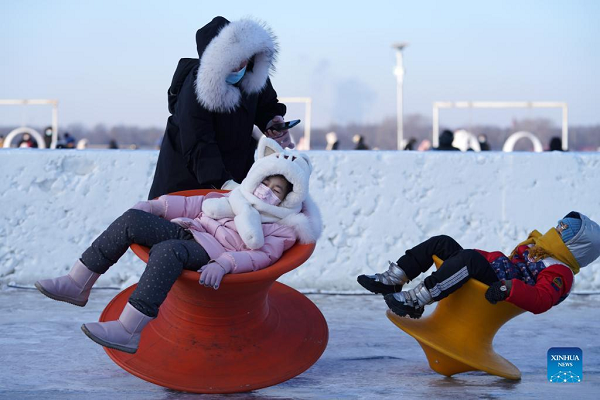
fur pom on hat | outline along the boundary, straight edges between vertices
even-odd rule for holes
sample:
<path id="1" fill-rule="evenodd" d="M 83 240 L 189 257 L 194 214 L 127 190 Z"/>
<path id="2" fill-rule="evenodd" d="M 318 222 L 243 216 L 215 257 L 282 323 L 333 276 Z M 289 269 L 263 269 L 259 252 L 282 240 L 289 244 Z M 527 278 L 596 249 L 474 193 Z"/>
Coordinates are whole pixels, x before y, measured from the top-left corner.
<path id="1" fill-rule="evenodd" d="M 242 19 L 225 25 L 212 40 L 201 56 L 195 87 L 197 99 L 202 106 L 212 112 L 229 112 L 233 110 L 239 105 L 241 98 L 240 88 L 247 94 L 259 93 L 265 86 L 270 73 L 274 68 L 274 64 L 278 50 L 278 45 L 275 35 L 265 23 L 248 19 Z M 253 68 L 247 71 L 238 85 L 231 85 L 226 82 L 226 77 L 239 66 L 242 61 L 250 59 L 253 58 Z"/>
<path id="2" fill-rule="evenodd" d="M 317 207 L 309 196 L 309 179 L 313 168 L 306 154 L 282 149 L 277 142 L 264 136 L 259 142 L 257 158 L 243 182 L 226 197 L 204 200 L 202 210 L 205 214 L 214 219 L 227 218 L 234 218 L 238 232 L 246 245 L 251 249 L 258 249 L 264 245 L 264 238 L 261 223 L 277 223 L 293 227 L 301 244 L 315 242 L 321 234 L 322 228 L 321 216 Z M 276 206 L 268 204 L 254 196 L 253 192 L 264 179 L 273 175 L 282 175 L 293 185 L 292 191 L 288 193 L 280 205 Z"/>

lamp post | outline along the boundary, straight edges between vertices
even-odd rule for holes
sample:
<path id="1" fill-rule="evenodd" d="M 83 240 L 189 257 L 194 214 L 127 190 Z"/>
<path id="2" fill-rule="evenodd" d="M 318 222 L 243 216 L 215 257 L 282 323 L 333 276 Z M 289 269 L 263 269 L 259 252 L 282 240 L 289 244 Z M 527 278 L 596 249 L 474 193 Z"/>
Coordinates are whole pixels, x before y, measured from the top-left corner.
<path id="1" fill-rule="evenodd" d="M 403 81 L 404 71 L 402 50 L 409 44 L 406 42 L 393 43 L 392 47 L 396 50 L 396 66 L 394 69 L 394 75 L 396 76 L 397 84 L 397 142 L 398 150 L 403 150 Z"/>

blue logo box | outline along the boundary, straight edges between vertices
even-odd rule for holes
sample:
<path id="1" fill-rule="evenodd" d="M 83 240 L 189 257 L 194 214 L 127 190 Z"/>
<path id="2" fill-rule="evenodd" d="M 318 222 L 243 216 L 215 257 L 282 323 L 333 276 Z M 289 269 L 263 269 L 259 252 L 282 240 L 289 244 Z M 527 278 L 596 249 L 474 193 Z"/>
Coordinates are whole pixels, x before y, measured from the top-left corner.
<path id="1" fill-rule="evenodd" d="M 583 359 L 582 350 L 577 347 L 553 347 L 548 350 L 547 355 L 547 375 L 549 382 L 556 383 L 578 383 L 582 381 L 583 377 Z"/>

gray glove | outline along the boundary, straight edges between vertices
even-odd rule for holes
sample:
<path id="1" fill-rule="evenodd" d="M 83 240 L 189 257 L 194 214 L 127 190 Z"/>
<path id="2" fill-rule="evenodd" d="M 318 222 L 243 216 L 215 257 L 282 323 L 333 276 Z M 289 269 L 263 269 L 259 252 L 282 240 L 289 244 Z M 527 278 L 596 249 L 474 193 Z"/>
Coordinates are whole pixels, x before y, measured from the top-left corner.
<path id="1" fill-rule="evenodd" d="M 217 290 L 223 277 L 226 273 L 225 269 L 217 263 L 212 262 L 202 267 L 198 272 L 200 272 L 200 276 L 199 283 L 207 287 L 212 287 Z"/>

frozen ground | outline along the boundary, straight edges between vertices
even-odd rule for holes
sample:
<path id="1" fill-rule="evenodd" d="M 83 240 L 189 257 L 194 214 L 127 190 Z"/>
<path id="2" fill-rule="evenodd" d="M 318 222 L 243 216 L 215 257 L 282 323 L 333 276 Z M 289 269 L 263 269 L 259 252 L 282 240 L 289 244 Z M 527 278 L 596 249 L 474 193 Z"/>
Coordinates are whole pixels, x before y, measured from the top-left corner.
<path id="1" fill-rule="evenodd" d="M 523 378 L 518 383 L 480 373 L 469 373 L 447 378 L 433 372 L 428 366 L 424 355 L 416 341 L 395 327 L 385 316 L 385 306 L 379 296 L 343 296 L 309 295 L 325 315 L 330 327 L 330 343 L 322 357 L 312 368 L 295 378 L 276 386 L 248 393 L 225 396 L 185 394 L 165 389 L 136 378 L 115 365 L 100 347 L 88 339 L 79 329 L 81 323 L 97 320 L 102 309 L 117 292 L 113 290 L 95 290 L 87 307 L 81 308 L 43 298 L 36 290 L 8 289 L 0 292 L 0 399 L 142 399 L 241 398 L 272 399 L 391 398 L 466 399 L 472 398 L 553 399 L 600 399 L 600 343 L 598 339 L 600 324 L 600 296 L 572 296 L 559 306 L 542 315 L 524 314 L 511 321 L 500 330 L 494 343 L 496 350 L 520 368 Z M 550 384 L 546 377 L 546 353 L 549 347 L 580 347 L 583 351 L 584 371 L 582 384 Z"/>

